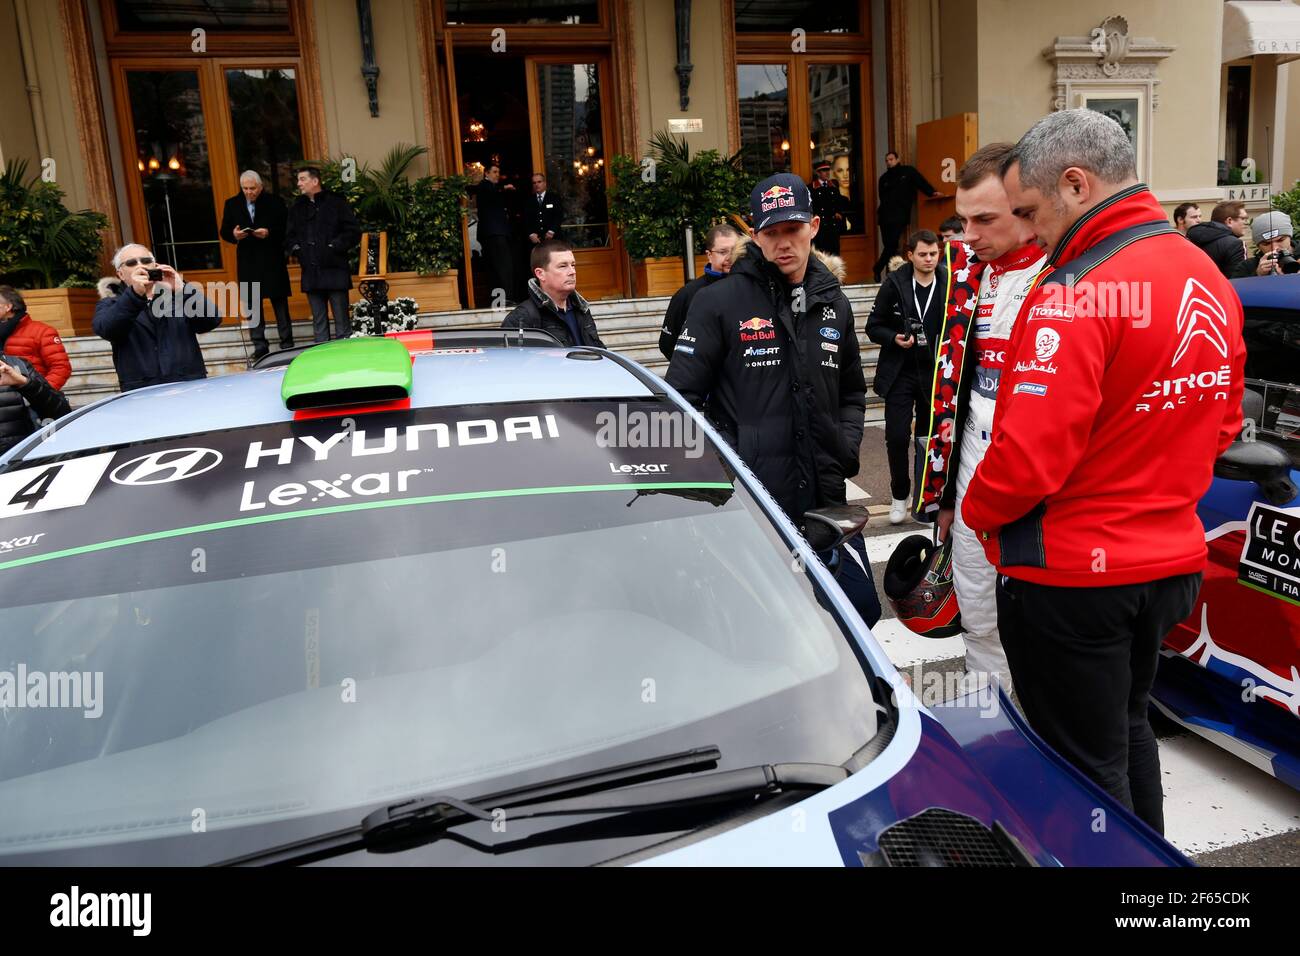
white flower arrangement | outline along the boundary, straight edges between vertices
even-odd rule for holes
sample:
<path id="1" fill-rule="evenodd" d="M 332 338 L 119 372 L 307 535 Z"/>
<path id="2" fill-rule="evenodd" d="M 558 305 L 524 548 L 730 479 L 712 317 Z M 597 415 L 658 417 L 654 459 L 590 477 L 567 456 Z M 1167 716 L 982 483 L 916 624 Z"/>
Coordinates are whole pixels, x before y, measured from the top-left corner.
<path id="1" fill-rule="evenodd" d="M 351 315 L 353 333 L 351 337 L 367 337 L 377 334 L 381 335 L 393 332 L 415 330 L 418 320 L 418 303 L 411 296 L 388 300 L 386 314 L 380 323 L 380 327 L 376 333 L 371 304 L 363 298 L 351 306 Z"/>

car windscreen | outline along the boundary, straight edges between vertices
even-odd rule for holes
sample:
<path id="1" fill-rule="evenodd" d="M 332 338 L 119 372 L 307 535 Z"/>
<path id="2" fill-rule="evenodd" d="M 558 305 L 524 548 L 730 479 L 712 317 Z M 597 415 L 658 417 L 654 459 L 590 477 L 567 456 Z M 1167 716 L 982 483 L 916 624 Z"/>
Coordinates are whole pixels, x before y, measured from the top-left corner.
<path id="1" fill-rule="evenodd" d="M 1247 378 L 1300 387 L 1300 308 L 1283 309 L 1246 306 L 1244 310 L 1243 336 L 1247 347 L 1247 357 L 1245 373 Z"/>
<path id="2" fill-rule="evenodd" d="M 843 763 L 878 730 L 869 671 L 824 596 L 717 451 L 666 403 L 559 402 L 418 410 L 308 419 L 41 459 L 38 452 L 0 477 L 0 852 L 21 854 L 188 834 L 200 810 L 207 832 L 371 807 L 434 789 L 466 796 L 525 772 L 578 772 L 697 746 L 719 746 L 726 767 L 791 761 Z"/>

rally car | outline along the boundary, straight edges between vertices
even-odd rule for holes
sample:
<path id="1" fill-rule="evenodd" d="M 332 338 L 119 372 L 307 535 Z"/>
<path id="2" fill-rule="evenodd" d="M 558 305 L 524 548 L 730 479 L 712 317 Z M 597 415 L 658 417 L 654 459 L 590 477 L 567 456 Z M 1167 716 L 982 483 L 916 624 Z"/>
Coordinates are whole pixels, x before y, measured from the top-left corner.
<path id="1" fill-rule="evenodd" d="M 1165 640 L 1153 696 L 1157 708 L 1167 716 L 1300 790 L 1300 497 L 1296 494 L 1300 481 L 1300 365 L 1300 275 L 1247 278 L 1233 283 L 1243 304 L 1247 350 L 1247 387 L 1243 402 L 1244 434 L 1219 460 L 1212 485 L 1198 507 L 1210 552 L 1204 582 L 1192 613 Z"/>
<path id="2" fill-rule="evenodd" d="M 919 866 L 1187 865 L 1176 849 L 1070 767 L 1030 731 L 1004 694 L 983 694 L 927 708 L 911 694 L 820 559 L 864 524 L 865 510 L 843 505 L 808 514 L 804 538 L 707 422 L 656 376 L 613 352 L 528 341 L 438 339 L 428 333 L 327 343 L 245 374 L 128 392 L 80 410 L 14 448 L 0 464 L 0 665 L 9 696 L 0 724 L 0 859 L 5 864 L 593 864 L 598 863 Z"/>

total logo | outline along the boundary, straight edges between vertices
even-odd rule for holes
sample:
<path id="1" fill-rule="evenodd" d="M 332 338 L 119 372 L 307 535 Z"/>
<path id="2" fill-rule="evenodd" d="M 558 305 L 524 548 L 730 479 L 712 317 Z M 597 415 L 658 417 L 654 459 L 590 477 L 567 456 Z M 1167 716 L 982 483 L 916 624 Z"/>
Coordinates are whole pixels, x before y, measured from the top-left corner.
<path id="1" fill-rule="evenodd" d="M 119 466 L 110 473 L 110 479 L 115 483 L 128 486 L 143 486 L 163 484 L 191 478 L 208 472 L 221 463 L 223 457 L 220 452 L 205 448 L 179 448 L 156 452 L 133 459 Z"/>
<path id="2" fill-rule="evenodd" d="M 739 322 L 740 341 L 745 342 L 769 340 L 776 338 L 773 320 L 755 316 Z"/>

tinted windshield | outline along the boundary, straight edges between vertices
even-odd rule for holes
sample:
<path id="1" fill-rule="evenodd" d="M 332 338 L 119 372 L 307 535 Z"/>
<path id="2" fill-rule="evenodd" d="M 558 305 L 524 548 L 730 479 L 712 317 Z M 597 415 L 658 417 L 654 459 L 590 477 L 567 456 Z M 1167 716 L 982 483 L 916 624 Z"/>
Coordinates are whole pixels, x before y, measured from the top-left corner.
<path id="1" fill-rule="evenodd" d="M 0 477 L 0 693 L 7 672 L 11 696 L 0 730 L 0 853 L 25 853 L 189 833 L 200 810 L 208 832 L 376 806 L 430 789 L 470 796 L 524 773 L 575 772 L 698 746 L 717 745 L 727 767 L 782 761 L 842 763 L 875 734 L 877 722 L 864 667 L 804 572 L 714 450 L 604 448 L 593 436 L 600 405 L 564 404 L 392 413 L 346 421 L 321 419 L 172 440 L 23 466 Z"/>

